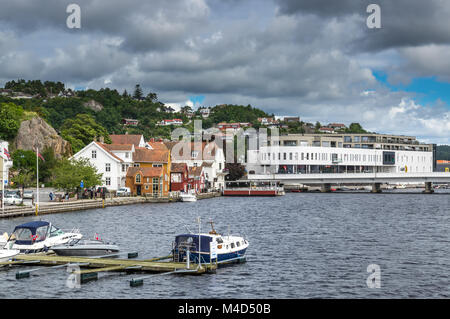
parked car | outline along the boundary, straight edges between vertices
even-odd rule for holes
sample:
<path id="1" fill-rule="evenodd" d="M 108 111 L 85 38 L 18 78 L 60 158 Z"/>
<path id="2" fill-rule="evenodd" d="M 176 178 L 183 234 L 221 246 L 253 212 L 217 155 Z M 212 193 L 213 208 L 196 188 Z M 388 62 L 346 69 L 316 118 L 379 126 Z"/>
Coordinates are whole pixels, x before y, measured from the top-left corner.
<path id="1" fill-rule="evenodd" d="M 7 204 L 11 205 L 15 205 L 22 204 L 23 202 L 22 198 L 16 194 L 7 194 L 9 195 L 5 195 L 5 200 L 4 198 L 5 205 Z"/>
<path id="2" fill-rule="evenodd" d="M 131 191 L 130 188 L 126 187 L 121 187 L 123 188 L 119 188 L 116 194 L 117 194 L 118 198 L 120 196 L 129 196 L 131 195 Z"/>
<path id="3" fill-rule="evenodd" d="M 23 194 L 23 199 L 32 199 L 34 195 L 34 192 L 31 190 L 25 190 Z"/>

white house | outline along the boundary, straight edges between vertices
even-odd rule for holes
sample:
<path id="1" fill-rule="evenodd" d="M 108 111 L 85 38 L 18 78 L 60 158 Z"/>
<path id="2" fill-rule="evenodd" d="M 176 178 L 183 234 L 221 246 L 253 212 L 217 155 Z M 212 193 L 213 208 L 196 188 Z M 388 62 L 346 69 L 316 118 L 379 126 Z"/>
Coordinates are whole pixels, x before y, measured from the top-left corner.
<path id="1" fill-rule="evenodd" d="M 8 179 L 9 175 L 9 170 L 13 165 L 10 154 L 9 153 L 9 143 L 6 141 L 0 141 L 0 172 L 3 183 L 0 183 L 0 190 L 4 189 L 3 188 L 3 185 L 8 185 L 9 181 Z"/>
<path id="2" fill-rule="evenodd" d="M 91 164 L 96 167 L 98 173 L 102 174 L 102 186 L 106 187 L 111 190 L 117 190 L 121 187 L 125 186 L 126 168 L 124 172 L 124 165 L 130 165 L 131 162 L 126 161 L 126 155 L 127 151 L 123 150 L 117 151 L 125 158 L 123 159 L 118 156 L 112 151 L 108 149 L 107 145 L 99 142 L 93 141 L 73 156 L 72 158 L 76 159 L 87 158 Z M 132 147 L 129 150 L 131 159 Z"/>

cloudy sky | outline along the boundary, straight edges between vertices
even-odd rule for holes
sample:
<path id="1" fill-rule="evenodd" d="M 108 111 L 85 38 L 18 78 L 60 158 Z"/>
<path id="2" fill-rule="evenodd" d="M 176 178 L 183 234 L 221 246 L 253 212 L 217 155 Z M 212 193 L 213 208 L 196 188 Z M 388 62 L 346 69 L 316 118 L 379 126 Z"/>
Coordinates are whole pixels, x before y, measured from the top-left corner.
<path id="1" fill-rule="evenodd" d="M 131 91 L 138 82 L 146 92 L 156 92 L 161 102 L 174 105 L 212 106 L 225 103 L 251 105 L 280 116 L 298 115 L 305 121 L 360 123 L 370 131 L 418 136 L 422 141 L 450 145 L 450 1 L 438 0 L 218 0 L 0 0 L 0 85 L 17 78 L 62 81 L 72 88 L 82 87 L 95 88 L 107 87 Z M 368 29 L 367 24 L 367 5 L 377 3 L 381 9 L 381 29 Z M 81 29 L 68 29 L 66 22 L 70 14 L 65 11 L 72 2 L 81 7 Z"/>

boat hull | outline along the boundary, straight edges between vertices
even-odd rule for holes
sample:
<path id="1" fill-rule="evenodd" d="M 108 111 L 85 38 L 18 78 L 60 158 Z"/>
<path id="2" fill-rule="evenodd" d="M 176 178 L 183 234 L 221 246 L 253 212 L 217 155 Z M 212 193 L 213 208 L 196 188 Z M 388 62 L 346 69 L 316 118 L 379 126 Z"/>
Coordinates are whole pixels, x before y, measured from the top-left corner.
<path id="1" fill-rule="evenodd" d="M 50 248 L 58 255 L 61 256 L 98 256 L 109 255 L 117 253 L 120 251 L 119 247 L 115 245 L 80 245 L 79 247 L 75 246 L 59 246 Z"/>
<path id="2" fill-rule="evenodd" d="M 219 264 L 223 264 L 237 262 L 241 259 L 245 257 L 245 255 L 247 248 L 244 248 L 244 249 L 232 252 L 217 254 L 217 262 Z M 201 259 L 202 263 L 211 263 L 210 254 L 208 253 L 201 253 Z M 198 252 L 190 252 L 190 261 L 194 263 L 198 263 L 198 260 L 199 256 Z M 216 259 L 213 259 L 212 262 L 215 263 Z"/>
<path id="3" fill-rule="evenodd" d="M 282 194 L 278 194 L 278 191 L 274 190 L 224 190 L 223 192 L 223 196 L 277 196 Z"/>

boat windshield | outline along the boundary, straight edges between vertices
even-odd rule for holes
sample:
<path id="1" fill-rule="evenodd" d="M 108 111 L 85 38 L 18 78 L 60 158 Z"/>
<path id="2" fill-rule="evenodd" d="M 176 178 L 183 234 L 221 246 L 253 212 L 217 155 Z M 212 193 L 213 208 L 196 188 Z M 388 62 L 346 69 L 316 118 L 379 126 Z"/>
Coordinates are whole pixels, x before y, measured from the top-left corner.
<path id="1" fill-rule="evenodd" d="M 51 228 L 50 233 L 50 237 L 53 237 L 58 236 L 64 234 L 64 232 L 56 227 L 52 225 Z"/>

